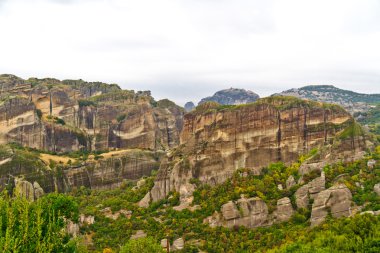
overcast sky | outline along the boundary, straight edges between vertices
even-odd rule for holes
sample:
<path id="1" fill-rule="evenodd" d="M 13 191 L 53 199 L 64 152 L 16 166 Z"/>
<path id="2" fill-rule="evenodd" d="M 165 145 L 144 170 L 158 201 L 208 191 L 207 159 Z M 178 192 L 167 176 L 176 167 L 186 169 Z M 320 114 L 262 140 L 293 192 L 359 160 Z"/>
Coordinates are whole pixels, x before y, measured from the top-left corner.
<path id="1" fill-rule="evenodd" d="M 190 100 L 196 102 L 218 90 L 231 87 L 246 88 L 264 96 L 290 88 L 314 84 L 328 84 L 365 93 L 380 93 L 380 0 L 374 0 L 129 0 L 0 0 L 0 73 L 11 73 L 24 78 L 33 77 L 55 77 L 59 79 L 82 79 L 90 81 L 116 82 L 126 89 L 145 90 L 150 89 L 155 98 L 170 98 L 181 105 Z"/>

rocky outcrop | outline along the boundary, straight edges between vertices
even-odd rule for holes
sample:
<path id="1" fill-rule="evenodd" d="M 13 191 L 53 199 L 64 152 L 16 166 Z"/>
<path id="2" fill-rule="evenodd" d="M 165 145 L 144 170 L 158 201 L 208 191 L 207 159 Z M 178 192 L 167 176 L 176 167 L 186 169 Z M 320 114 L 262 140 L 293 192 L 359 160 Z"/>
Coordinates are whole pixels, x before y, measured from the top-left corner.
<path id="1" fill-rule="evenodd" d="M 312 208 L 311 217 L 310 221 L 312 226 L 320 225 L 325 219 L 330 210 L 332 217 L 337 218 L 344 216 L 350 216 L 351 214 L 352 199 L 352 195 L 349 189 L 343 184 L 339 184 L 328 189 L 320 192 L 316 197 L 313 204 Z"/>
<path id="2" fill-rule="evenodd" d="M 295 193 L 296 203 L 298 208 L 307 208 L 309 204 L 309 199 L 314 199 L 317 194 L 325 189 L 325 176 L 324 172 L 322 172 L 320 177 L 314 179 L 308 183 L 300 187 Z"/>
<path id="3" fill-rule="evenodd" d="M 142 230 L 137 230 L 135 234 L 132 235 L 130 239 L 133 240 L 141 238 L 144 238 L 148 235 Z"/>
<path id="4" fill-rule="evenodd" d="M 44 191 L 37 182 L 31 183 L 21 178 L 15 178 L 14 183 L 15 181 L 14 194 L 17 196 L 25 198 L 31 201 L 33 201 L 39 198 L 43 195 L 44 195 Z"/>
<path id="5" fill-rule="evenodd" d="M 114 212 L 113 213 L 110 207 L 107 207 L 99 211 L 105 216 L 105 217 L 114 220 L 116 220 L 122 215 L 127 218 L 129 219 L 131 217 L 132 213 L 133 212 L 128 210 L 122 209 L 118 211 Z"/>
<path id="6" fill-rule="evenodd" d="M 295 185 L 296 185 L 296 183 L 295 179 L 291 174 L 288 179 L 286 181 L 286 189 L 289 189 Z"/>
<path id="7" fill-rule="evenodd" d="M 270 224 L 270 221 L 268 218 L 268 210 L 267 206 L 264 201 L 259 198 L 252 198 L 248 199 L 244 198 L 239 199 L 236 203 L 231 201 L 223 205 L 221 209 L 221 214 L 216 213 L 212 216 L 209 217 L 204 220 L 204 223 L 207 223 L 214 227 L 217 226 L 223 226 L 231 228 L 235 226 L 244 226 L 250 228 L 258 227 Z"/>
<path id="8" fill-rule="evenodd" d="M 254 102 L 259 99 L 259 95 L 251 91 L 242 89 L 230 88 L 231 89 L 227 89 L 216 92 L 213 96 L 208 97 L 201 99 L 201 101 L 197 104 L 199 105 L 203 103 L 211 101 L 216 102 L 223 105 L 234 105 L 245 104 Z"/>
<path id="9" fill-rule="evenodd" d="M 290 199 L 288 197 L 284 197 L 284 198 L 278 200 L 277 203 L 277 208 L 275 212 L 274 213 L 274 219 L 276 223 L 284 222 L 289 220 L 292 216 L 294 214 L 294 210 L 291 203 Z"/>
<path id="10" fill-rule="evenodd" d="M 139 150 L 123 150 L 103 154 L 103 158 L 97 160 L 87 161 L 84 165 L 70 167 L 64 170 L 64 178 L 63 176 L 64 184 L 67 189 L 78 188 L 82 186 L 93 189 L 111 189 L 120 186 L 124 180 L 137 180 L 144 176 L 149 176 L 153 170 L 157 170 L 159 167 L 159 163 L 162 153 Z"/>
<path id="11" fill-rule="evenodd" d="M 256 174 L 260 174 L 262 168 L 274 162 L 282 161 L 288 164 L 298 159 L 299 155 L 308 152 L 314 148 L 326 147 L 332 155 L 324 157 L 325 160 L 339 159 L 357 154 L 366 148 L 366 139 L 361 134 L 350 130 L 355 123 L 349 113 L 340 107 L 286 97 L 270 97 L 249 105 L 226 107 L 221 107 L 213 103 L 206 103 L 200 106 L 194 111 L 184 116 L 184 125 L 181 135 L 181 146 L 169 154 L 162 162 L 153 189 L 149 194 L 152 201 L 163 199 L 171 191 L 179 191 L 182 184 L 188 183 L 193 177 L 204 183 L 214 185 L 225 181 L 239 168 L 249 168 Z"/>
<path id="12" fill-rule="evenodd" d="M 374 185 L 374 192 L 378 195 L 380 196 L 380 183 L 378 183 Z"/>
<path id="13" fill-rule="evenodd" d="M 261 199 L 256 197 L 247 199 L 244 196 L 235 202 L 234 201 L 230 201 L 223 205 L 220 213 L 216 212 L 211 216 L 205 218 L 203 222 L 210 225 L 211 227 L 222 226 L 231 228 L 235 226 L 242 226 L 252 228 L 266 226 L 270 225 L 274 223 L 279 223 L 287 221 L 291 218 L 294 212 L 290 199 L 286 197 L 278 200 L 276 210 L 271 214 L 269 214 L 267 204 Z"/>

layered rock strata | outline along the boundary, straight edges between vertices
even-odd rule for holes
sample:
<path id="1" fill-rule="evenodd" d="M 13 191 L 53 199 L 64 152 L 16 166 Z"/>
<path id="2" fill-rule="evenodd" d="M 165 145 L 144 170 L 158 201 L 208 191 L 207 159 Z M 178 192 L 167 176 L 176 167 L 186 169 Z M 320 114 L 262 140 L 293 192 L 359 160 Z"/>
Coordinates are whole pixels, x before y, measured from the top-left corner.
<path id="1" fill-rule="evenodd" d="M 295 161 L 301 154 L 309 152 L 313 148 L 327 147 L 335 155 L 323 159 L 339 159 L 351 156 L 364 150 L 367 146 L 366 137 L 350 130 L 355 123 L 351 115 L 339 106 L 329 105 L 287 97 L 270 97 L 259 101 L 253 104 L 238 106 L 220 106 L 214 103 L 206 103 L 184 116 L 184 124 L 181 136 L 181 146 L 169 154 L 167 158 L 162 162 L 153 188 L 145 198 L 145 202 L 154 201 L 165 198 L 168 193 L 174 190 L 179 192 L 181 185 L 188 184 L 191 178 L 196 178 L 203 183 L 214 184 L 222 183 L 233 174 L 237 168 L 249 168 L 257 174 L 261 174 L 261 169 L 271 163 L 281 161 L 288 163 Z"/>
<path id="2" fill-rule="evenodd" d="M 163 150 L 177 146 L 179 142 L 179 136 L 182 126 L 182 118 L 183 110 L 172 102 L 168 100 L 155 101 L 151 96 L 149 91 L 141 92 L 122 90 L 116 85 L 94 82 L 90 83 L 80 80 L 32 79 L 25 80 L 11 75 L 0 75 L 0 144 L 15 142 L 25 146 L 53 152 L 67 152 L 81 150 L 102 150 L 132 148 L 136 148 L 156 150 Z"/>

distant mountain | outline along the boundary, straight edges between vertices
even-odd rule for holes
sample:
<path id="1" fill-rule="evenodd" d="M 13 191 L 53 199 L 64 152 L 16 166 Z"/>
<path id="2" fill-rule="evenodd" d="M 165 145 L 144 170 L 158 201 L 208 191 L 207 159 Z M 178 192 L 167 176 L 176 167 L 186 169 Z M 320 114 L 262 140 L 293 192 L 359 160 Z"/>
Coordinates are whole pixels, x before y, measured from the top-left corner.
<path id="1" fill-rule="evenodd" d="M 342 106 L 352 113 L 367 111 L 374 105 L 372 104 L 380 103 L 380 94 L 364 94 L 358 93 L 351 91 L 338 88 L 332 85 L 311 85 L 300 88 L 295 88 L 287 90 L 275 95 L 280 95 L 293 96 L 301 98 L 324 102 L 338 104 Z"/>
<path id="2" fill-rule="evenodd" d="M 229 89 L 221 90 L 217 92 L 212 96 L 201 99 L 201 100 L 198 104 L 198 105 L 208 101 L 213 101 L 223 105 L 231 105 L 244 104 L 254 102 L 258 99 L 259 99 L 259 95 L 251 91 L 243 89 L 231 88 Z"/>
<path id="3" fill-rule="evenodd" d="M 187 102 L 184 106 L 185 111 L 188 112 L 192 111 L 195 107 L 194 103 L 192 101 L 188 101 L 190 102 Z"/>

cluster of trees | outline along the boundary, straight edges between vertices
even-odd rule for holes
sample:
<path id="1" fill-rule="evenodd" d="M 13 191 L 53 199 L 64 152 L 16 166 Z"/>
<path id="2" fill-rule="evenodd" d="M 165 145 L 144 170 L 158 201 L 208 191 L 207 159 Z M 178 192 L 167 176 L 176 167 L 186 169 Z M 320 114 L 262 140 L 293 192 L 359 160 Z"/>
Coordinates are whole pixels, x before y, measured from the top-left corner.
<path id="1" fill-rule="evenodd" d="M 35 202 L 30 202 L 22 198 L 12 198 L 5 193 L 0 195 L 0 252 L 7 252 L 75 252 L 78 250 L 77 243 L 65 232 L 66 220 L 70 219 L 74 220 L 78 219 L 78 206 L 73 197 L 60 194 L 51 194 L 44 197 Z"/>

